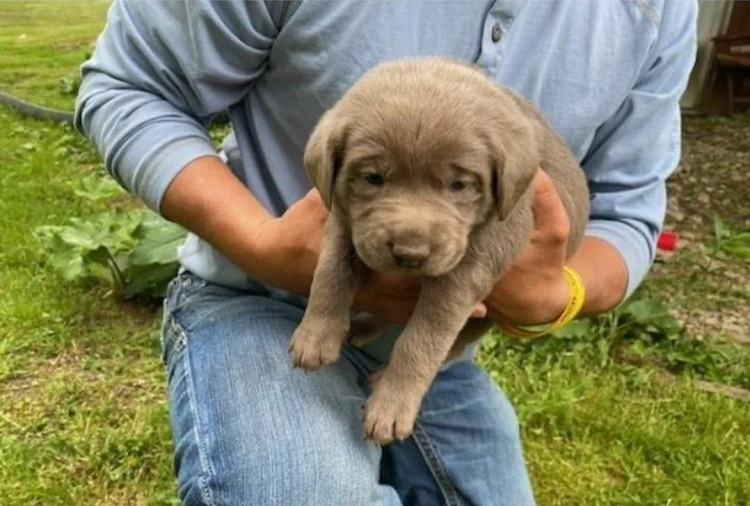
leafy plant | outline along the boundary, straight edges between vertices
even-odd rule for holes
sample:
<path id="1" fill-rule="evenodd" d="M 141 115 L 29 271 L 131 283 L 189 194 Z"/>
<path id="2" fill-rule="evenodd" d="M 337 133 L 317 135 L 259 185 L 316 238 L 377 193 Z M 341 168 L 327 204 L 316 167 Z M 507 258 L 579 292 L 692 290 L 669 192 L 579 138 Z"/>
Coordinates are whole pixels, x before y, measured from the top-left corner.
<path id="1" fill-rule="evenodd" d="M 72 217 L 66 225 L 36 227 L 35 232 L 48 256 L 48 264 L 67 281 L 92 281 L 103 282 L 111 286 L 118 295 L 124 298 L 157 298 L 163 296 L 167 283 L 175 274 L 178 268 L 176 252 L 185 235 L 184 229 L 143 208 L 133 210 L 115 209 L 99 213 L 85 219 Z M 74 190 L 75 195 L 91 201 L 107 200 L 122 194 L 122 190 L 109 178 L 91 176 L 82 180 Z"/>
<path id="2" fill-rule="evenodd" d="M 750 261 L 750 231 L 740 232 L 736 232 L 729 228 L 719 216 L 714 216 L 714 244 L 713 248 L 715 253 L 720 256 L 729 256 Z"/>
<path id="3" fill-rule="evenodd" d="M 98 202 L 114 198 L 123 194 L 123 190 L 112 178 L 106 177 L 102 177 L 97 174 L 92 174 L 80 180 L 74 187 L 73 191 L 76 196 L 80 197 L 92 202 Z"/>
<path id="4" fill-rule="evenodd" d="M 701 339 L 688 335 L 683 326 L 670 314 L 668 305 L 645 297 L 641 293 L 637 293 L 613 311 L 591 318 L 578 320 L 550 335 L 527 341 L 505 338 L 495 340 L 486 347 L 492 355 L 505 356 L 510 353 L 526 356 L 529 360 L 547 365 L 551 362 L 569 360 L 573 356 L 577 360 L 598 364 L 601 369 L 612 365 L 639 366 L 649 365 L 677 374 L 687 374 L 744 388 L 750 388 L 750 362 L 737 344 L 719 340 Z M 565 367 L 572 367 L 569 361 Z"/>

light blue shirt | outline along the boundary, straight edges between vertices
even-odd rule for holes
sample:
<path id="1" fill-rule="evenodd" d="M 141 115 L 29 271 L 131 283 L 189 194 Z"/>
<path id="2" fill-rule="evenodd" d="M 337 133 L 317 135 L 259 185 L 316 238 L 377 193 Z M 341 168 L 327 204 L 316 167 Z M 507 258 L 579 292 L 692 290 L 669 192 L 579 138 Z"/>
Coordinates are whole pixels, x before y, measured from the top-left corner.
<path id="1" fill-rule="evenodd" d="M 197 157 L 216 153 L 204 126 L 211 116 L 229 108 L 233 131 L 224 143 L 224 152 L 236 174 L 271 213 L 279 215 L 311 187 L 302 167 L 302 150 L 317 120 L 361 74 L 382 61 L 411 56 L 444 55 L 479 64 L 496 80 L 532 100 L 566 141 L 588 177 L 592 198 L 588 234 L 608 241 L 622 254 L 629 271 L 628 295 L 640 284 L 654 260 L 656 238 L 662 225 L 666 206 L 665 180 L 678 164 L 680 153 L 680 100 L 695 58 L 697 5 L 694 0 L 445 1 L 346 1 L 262 2 L 185 0 L 165 2 L 136 0 L 114 2 L 92 58 L 82 66 L 83 80 L 76 106 L 76 127 L 95 143 L 113 176 L 157 212 L 166 187 L 185 165 Z M 237 287 L 249 287 L 255 283 L 211 246 L 191 234 L 179 254 L 183 265 L 204 278 Z"/>

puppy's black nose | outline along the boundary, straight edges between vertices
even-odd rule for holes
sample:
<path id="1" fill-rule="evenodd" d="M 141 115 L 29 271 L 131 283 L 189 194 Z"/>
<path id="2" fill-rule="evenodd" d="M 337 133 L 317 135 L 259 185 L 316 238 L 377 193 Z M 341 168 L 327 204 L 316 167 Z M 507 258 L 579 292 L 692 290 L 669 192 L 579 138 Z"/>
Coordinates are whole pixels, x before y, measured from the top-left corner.
<path id="1" fill-rule="evenodd" d="M 396 244 L 392 246 L 392 255 L 397 266 L 404 268 L 417 268 L 423 265 L 430 253 L 429 244 L 412 245 Z"/>

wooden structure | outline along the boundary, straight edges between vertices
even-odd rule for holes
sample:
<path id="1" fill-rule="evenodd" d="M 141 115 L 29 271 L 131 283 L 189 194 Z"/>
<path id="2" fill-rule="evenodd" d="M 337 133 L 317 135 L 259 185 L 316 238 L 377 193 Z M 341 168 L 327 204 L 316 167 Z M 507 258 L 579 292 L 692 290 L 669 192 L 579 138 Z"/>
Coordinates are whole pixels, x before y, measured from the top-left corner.
<path id="1" fill-rule="evenodd" d="M 745 34 L 721 35 L 711 38 L 714 43 L 717 69 L 717 81 L 723 84 L 726 90 L 726 98 L 725 107 L 730 117 L 734 112 L 734 104 L 750 104 L 750 89 L 748 85 L 750 81 L 750 30 Z"/>
<path id="2" fill-rule="evenodd" d="M 681 100 L 683 111 L 726 115 L 747 110 L 750 103 L 745 101 L 745 96 L 750 94 L 750 80 L 741 69 L 744 65 L 738 64 L 737 60 L 744 64 L 744 58 L 750 58 L 750 42 L 746 42 L 750 37 L 750 1 L 736 0 L 699 0 L 698 33 L 698 50 L 696 63 L 693 69 L 687 89 Z"/>

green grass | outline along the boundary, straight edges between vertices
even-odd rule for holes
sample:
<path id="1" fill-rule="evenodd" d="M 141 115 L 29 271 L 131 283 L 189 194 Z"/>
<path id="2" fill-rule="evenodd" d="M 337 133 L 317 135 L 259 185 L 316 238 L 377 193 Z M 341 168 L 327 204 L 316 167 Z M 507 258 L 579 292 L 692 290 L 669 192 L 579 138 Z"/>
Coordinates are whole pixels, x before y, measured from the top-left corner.
<path id="1" fill-rule="evenodd" d="M 746 472 L 750 459 L 750 443 L 746 436 L 750 427 L 747 402 L 698 391 L 687 374 L 674 377 L 657 368 L 632 366 L 615 361 L 602 343 L 608 340 L 595 331 L 591 336 L 564 344 L 553 339 L 526 345 L 499 340 L 485 346 L 484 361 L 495 379 L 515 402 L 522 422 L 525 446 L 533 481 L 541 504 L 630 505 L 745 505 L 750 499 L 750 485 Z"/>
<path id="2" fill-rule="evenodd" d="M 0 497 L 13 500 L 7 504 L 135 504 L 171 491 L 170 447 L 162 375 L 154 333 L 159 315 L 152 309 L 122 304 L 107 295 L 107 287 L 85 287 L 67 284 L 45 267 L 45 258 L 31 231 L 36 225 L 64 223 L 70 216 L 86 216 L 96 210 L 72 195 L 72 183 L 93 171 L 102 171 L 92 151 L 69 128 L 26 120 L 0 109 L 0 122 L 10 126 L 0 142 L 0 165 L 6 168 L 0 187 L 0 285 L 4 296 L 0 300 L 0 439 Z"/>
<path id="3" fill-rule="evenodd" d="M 106 207 L 73 196 L 73 186 L 83 177 L 103 170 L 93 149 L 68 127 L 25 119 L 0 107 L 0 123 L 5 125 L 0 145 L 0 357 L 0 505 L 151 505 L 175 503 L 164 383 L 157 336 L 159 309 L 115 300 L 105 286 L 65 283 L 49 269 L 32 231 L 35 226 L 64 224 L 71 216 L 86 217 Z M 672 310 L 680 325 L 659 314 L 649 314 L 636 322 L 606 314 L 586 331 L 521 344 L 495 337 L 486 341 L 481 360 L 518 408 L 530 471 L 540 505 L 750 505 L 750 408 L 747 402 L 696 388 L 695 378 L 750 389 L 750 353 L 746 347 L 731 344 L 715 325 L 696 326 L 701 332 L 681 330 L 686 318 L 721 314 L 722 304 L 748 318 L 747 262 L 712 256 L 711 248 L 682 251 L 658 267 L 638 295 L 654 298 L 676 297 Z M 103 24 L 106 4 L 97 2 L 51 3 L 0 2 L 0 87 L 43 104 L 71 108 L 72 97 L 60 91 L 59 79 L 73 75 Z M 706 225 L 695 242 L 710 245 L 710 225 Z"/>
<path id="4" fill-rule="evenodd" d="M 84 140 L 68 127 L 25 119 L 0 107 L 0 124 L 4 125 L 0 146 L 0 269 L 0 458 L 0 503 L 12 505 L 169 504 L 173 495 L 171 455 L 162 373 L 155 333 L 159 315 L 154 309 L 122 304 L 107 295 L 107 287 L 85 287 L 64 283 L 44 266 L 45 257 L 31 231 L 36 225 L 63 224 L 70 216 L 86 216 L 101 209 L 73 196 L 73 184 L 86 175 L 103 171 L 98 158 Z M 71 109 L 73 97 L 60 92 L 59 79 L 74 75 L 102 25 L 107 4 L 96 2 L 36 3 L 0 2 L 0 88 L 41 104 Z"/>
<path id="5" fill-rule="evenodd" d="M 2 63 L 0 67 L 0 89 L 10 89 L 21 98 L 32 100 L 43 105 L 68 109 L 72 108 L 73 97 L 61 92 L 60 81 L 76 76 L 78 66 L 93 47 L 96 36 L 103 26 L 109 2 L 98 0 L 54 2 L 27 2 L 0 0 L 0 56 Z"/>

